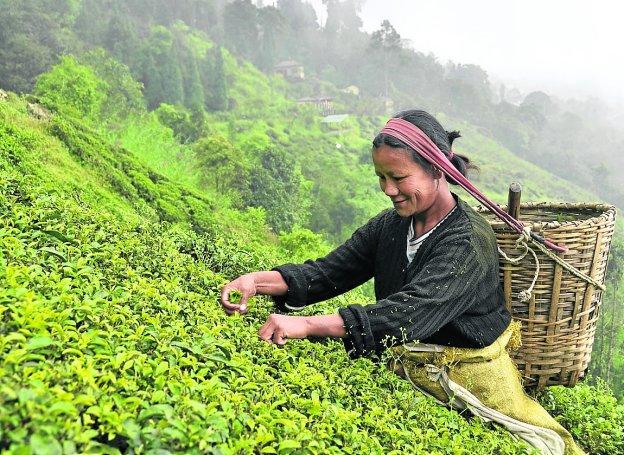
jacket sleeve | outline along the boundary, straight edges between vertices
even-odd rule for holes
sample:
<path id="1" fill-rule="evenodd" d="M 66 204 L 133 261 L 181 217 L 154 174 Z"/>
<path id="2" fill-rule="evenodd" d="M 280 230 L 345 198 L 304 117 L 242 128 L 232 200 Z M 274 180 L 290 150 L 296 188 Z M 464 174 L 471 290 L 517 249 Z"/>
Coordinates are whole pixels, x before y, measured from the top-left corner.
<path id="1" fill-rule="evenodd" d="M 343 339 L 348 354 L 353 358 L 364 356 L 379 355 L 386 348 L 411 341 L 425 339 L 471 307 L 475 303 L 477 285 L 486 275 L 485 270 L 478 260 L 474 248 L 467 237 L 441 242 L 432 253 L 430 257 L 414 278 L 399 291 L 371 305 L 351 305 L 338 310 L 344 321 L 348 336 Z"/>
<path id="2" fill-rule="evenodd" d="M 376 247 L 378 243 L 378 234 L 386 212 L 382 212 L 371 220 L 365 225 L 356 230 L 348 240 L 323 258 L 306 261 L 302 264 L 285 264 L 271 269 L 280 272 L 289 287 L 286 295 L 273 297 L 276 307 L 282 311 L 294 311 L 314 303 L 328 299 L 353 289 L 373 277 Z"/>

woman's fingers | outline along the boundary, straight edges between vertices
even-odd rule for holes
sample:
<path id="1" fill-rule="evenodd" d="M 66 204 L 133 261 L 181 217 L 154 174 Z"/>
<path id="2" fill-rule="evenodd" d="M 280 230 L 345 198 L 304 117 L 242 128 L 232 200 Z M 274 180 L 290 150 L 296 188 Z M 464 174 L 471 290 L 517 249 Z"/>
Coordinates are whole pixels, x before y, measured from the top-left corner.
<path id="1" fill-rule="evenodd" d="M 244 293 L 243 292 L 239 305 L 239 311 L 243 314 L 247 313 L 248 311 L 248 306 L 247 302 L 251 296 L 251 295 Z"/>
<path id="2" fill-rule="evenodd" d="M 275 315 L 270 315 L 266 323 L 259 329 L 259 337 L 263 340 L 268 342 L 279 346 L 283 346 L 287 341 L 288 335 L 284 327 L 282 327 L 278 320 L 275 317 Z"/>
<path id="3" fill-rule="evenodd" d="M 227 314 L 233 314 L 236 312 L 243 314 L 247 313 L 248 309 L 248 300 L 256 294 L 255 283 L 252 277 L 248 275 L 244 275 L 228 283 L 222 288 L 220 296 L 220 302 Z M 236 303 L 233 302 L 229 299 L 234 298 L 234 292 L 239 299 Z"/>
<path id="4" fill-rule="evenodd" d="M 269 319 L 259 330 L 258 334 L 261 339 L 270 343 L 272 342 L 272 340 L 274 329 L 272 322 Z"/>
<path id="5" fill-rule="evenodd" d="M 285 344 L 288 337 L 286 333 L 284 332 L 277 332 L 276 330 L 273 334 L 273 341 L 276 345 L 281 346 Z"/>
<path id="6" fill-rule="evenodd" d="M 225 312 L 230 315 L 238 312 L 243 314 L 248 312 L 248 307 L 247 302 L 250 297 L 250 295 L 242 292 L 236 288 L 225 286 L 221 293 L 220 300 Z M 229 297 L 229 293 L 234 290 L 238 290 L 242 295 L 240 302 L 236 303 L 230 302 Z"/>

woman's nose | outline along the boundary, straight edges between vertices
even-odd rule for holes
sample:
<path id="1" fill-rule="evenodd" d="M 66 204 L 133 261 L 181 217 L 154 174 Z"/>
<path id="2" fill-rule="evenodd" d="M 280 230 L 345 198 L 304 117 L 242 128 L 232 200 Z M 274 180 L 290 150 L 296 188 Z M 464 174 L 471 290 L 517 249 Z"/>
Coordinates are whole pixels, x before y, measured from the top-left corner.
<path id="1" fill-rule="evenodd" d="M 390 197 L 395 196 L 399 194 L 398 187 L 394 184 L 390 182 L 386 181 L 383 188 L 382 188 L 385 194 Z"/>

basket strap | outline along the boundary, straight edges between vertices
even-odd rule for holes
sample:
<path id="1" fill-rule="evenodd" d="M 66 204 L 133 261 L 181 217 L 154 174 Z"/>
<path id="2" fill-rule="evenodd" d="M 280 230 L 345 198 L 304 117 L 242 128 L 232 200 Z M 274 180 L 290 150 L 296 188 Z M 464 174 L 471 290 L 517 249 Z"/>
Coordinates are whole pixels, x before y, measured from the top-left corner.
<path id="1" fill-rule="evenodd" d="M 525 302 L 529 300 L 538 277 L 540 268 L 540 264 L 535 250 L 529 246 L 528 242 L 530 242 L 546 255 L 574 275 L 599 289 L 603 291 L 606 289 L 605 285 L 600 283 L 593 278 L 582 272 L 554 253 L 547 248 L 535 238 L 535 234 L 531 232 L 530 227 L 525 226 L 522 233 L 516 241 L 516 248 L 525 250 L 517 258 L 510 258 L 499 246 L 498 251 L 505 260 L 513 264 L 518 264 L 530 251 L 534 258 L 536 269 L 533 280 L 528 289 L 520 292 L 519 295 L 520 302 Z"/>

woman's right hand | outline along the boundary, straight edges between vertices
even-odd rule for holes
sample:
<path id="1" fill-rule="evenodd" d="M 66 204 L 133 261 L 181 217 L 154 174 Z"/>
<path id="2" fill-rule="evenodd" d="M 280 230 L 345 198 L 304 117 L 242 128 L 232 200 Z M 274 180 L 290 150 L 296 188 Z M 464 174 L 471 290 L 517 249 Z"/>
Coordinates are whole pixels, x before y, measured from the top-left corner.
<path id="1" fill-rule="evenodd" d="M 227 314 L 233 314 L 237 312 L 243 314 L 247 313 L 248 309 L 247 303 L 250 297 L 255 296 L 257 292 L 256 288 L 256 284 L 253 273 L 249 273 L 241 276 L 226 284 L 221 291 L 220 302 Z M 236 303 L 230 302 L 229 297 L 230 291 L 236 291 L 240 292 L 241 296 L 240 302 Z"/>

